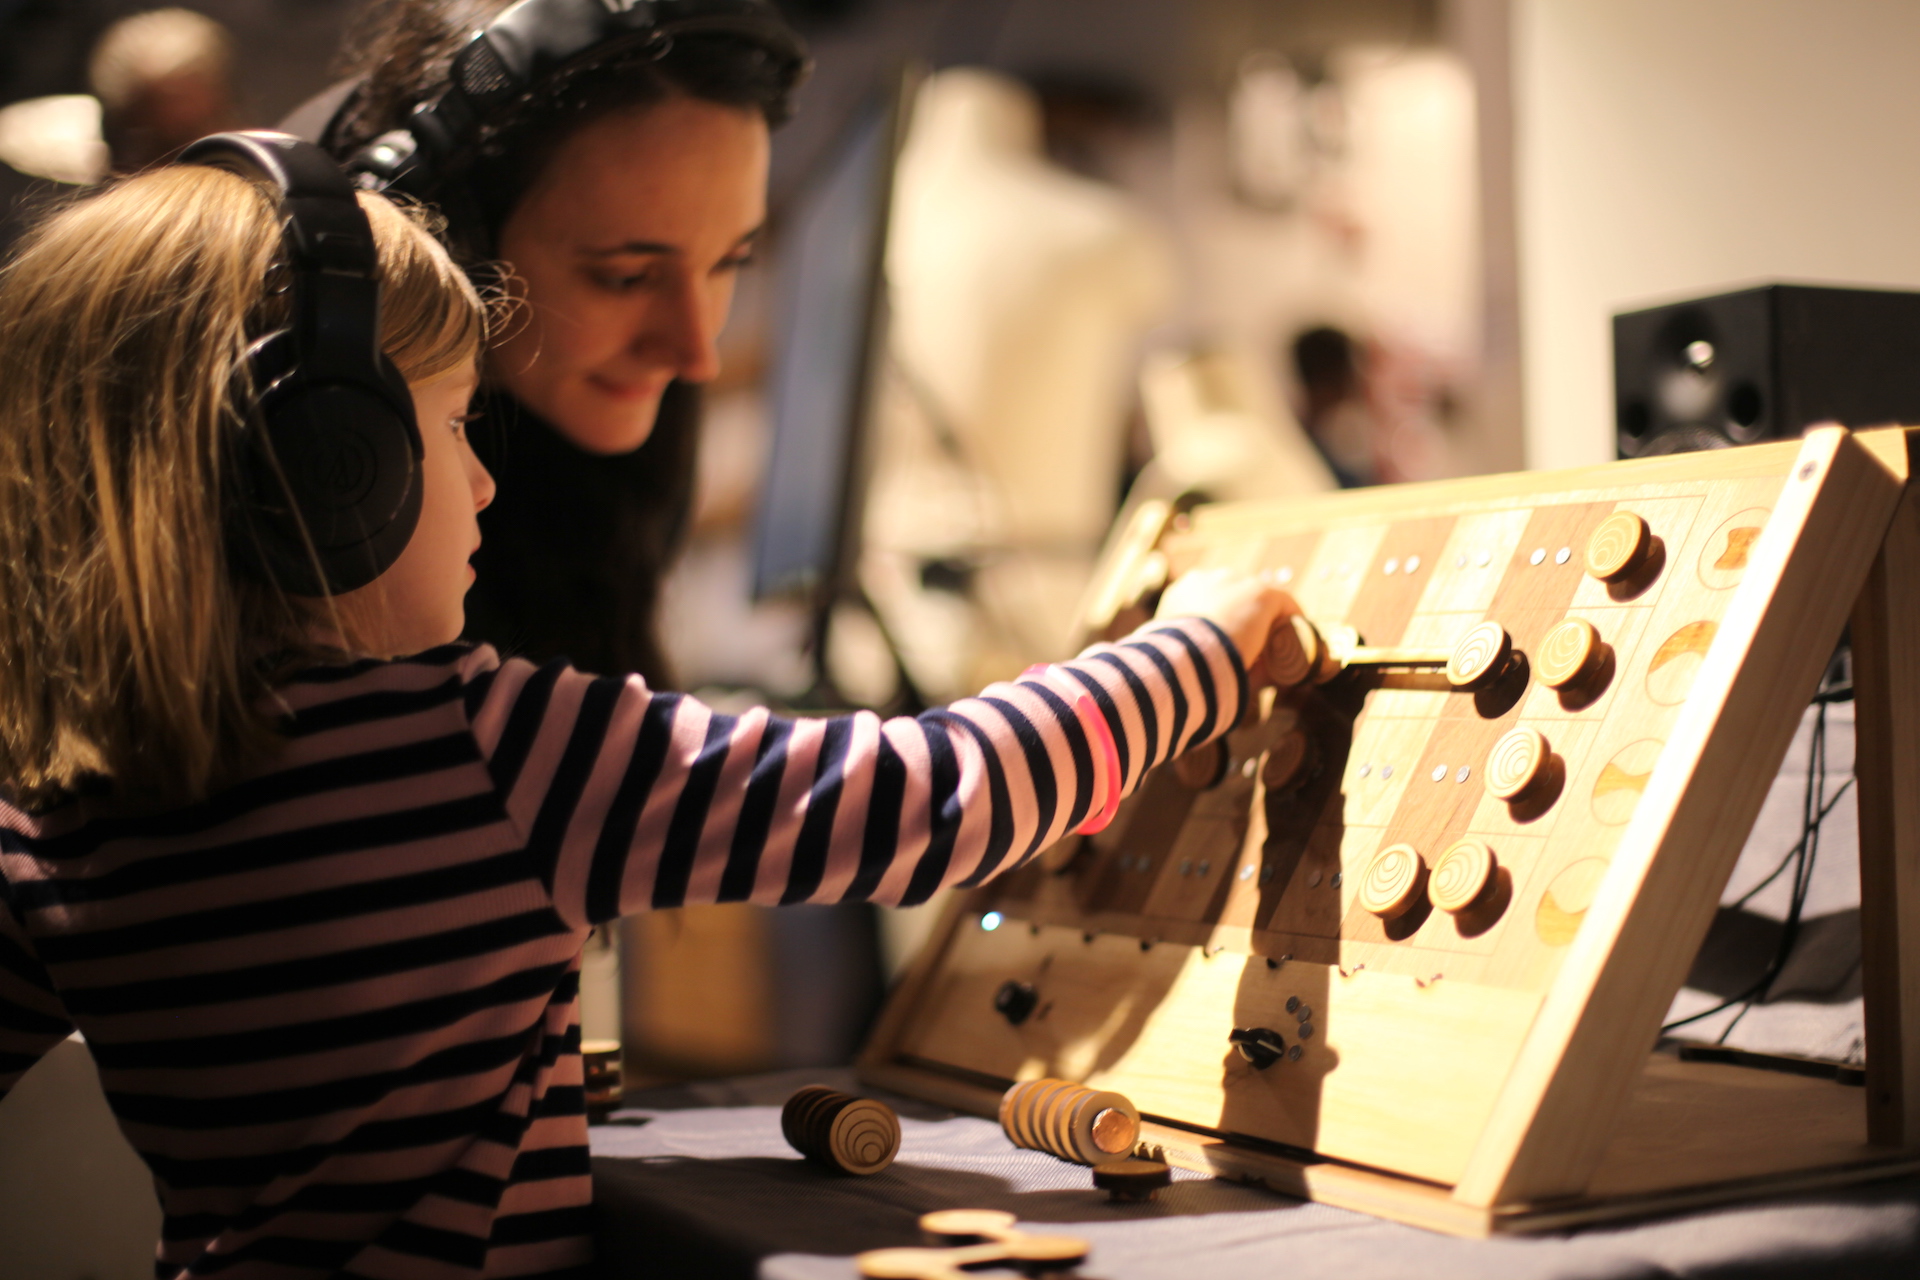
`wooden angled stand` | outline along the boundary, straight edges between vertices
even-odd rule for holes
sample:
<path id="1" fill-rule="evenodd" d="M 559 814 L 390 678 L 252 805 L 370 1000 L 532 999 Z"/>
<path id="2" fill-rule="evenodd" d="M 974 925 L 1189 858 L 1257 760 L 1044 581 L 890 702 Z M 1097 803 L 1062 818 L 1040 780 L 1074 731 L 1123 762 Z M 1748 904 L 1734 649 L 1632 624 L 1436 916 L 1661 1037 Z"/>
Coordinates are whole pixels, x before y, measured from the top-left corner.
<path id="1" fill-rule="evenodd" d="M 1117 536 L 1094 591 L 1103 623 L 1161 574 L 1211 563 L 1270 568 L 1289 584 L 1325 651 L 1292 665 L 1299 682 L 1266 693 L 1205 767 L 1155 769 L 1101 836 L 1074 838 L 958 901 L 892 1000 L 860 1063 L 868 1082 L 990 1115 L 1010 1082 L 1050 1075 L 1125 1094 L 1140 1108 L 1145 1155 L 1457 1235 L 1528 1231 L 1920 1172 L 1920 502 L 1909 489 L 1909 433 L 1820 428 L 1799 443 L 1199 510 L 1180 520 L 1149 509 Z M 1852 621 L 1867 1043 L 1866 1087 L 1650 1052 L 1836 639 Z M 1478 632 L 1491 643 L 1442 669 Z"/>

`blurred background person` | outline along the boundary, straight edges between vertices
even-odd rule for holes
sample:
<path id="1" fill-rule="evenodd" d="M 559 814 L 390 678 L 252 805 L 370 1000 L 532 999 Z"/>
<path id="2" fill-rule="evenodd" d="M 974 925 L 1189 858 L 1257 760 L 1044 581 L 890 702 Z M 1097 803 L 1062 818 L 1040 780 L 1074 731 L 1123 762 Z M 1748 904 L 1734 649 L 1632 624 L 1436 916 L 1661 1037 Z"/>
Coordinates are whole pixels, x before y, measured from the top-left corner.
<path id="1" fill-rule="evenodd" d="M 1339 328 L 1323 325 L 1304 330 L 1291 343 L 1291 363 L 1299 386 L 1299 420 L 1344 489 L 1377 483 L 1380 475 L 1378 430 L 1368 405 L 1363 352 L 1353 338 Z"/>
<path id="2" fill-rule="evenodd" d="M 114 172 L 131 172 L 166 159 L 189 142 L 232 126 L 238 119 L 233 80 L 234 44 L 225 26 L 201 13 L 176 7 L 147 11 L 117 21 L 100 37 L 89 59 L 89 82 L 101 109 L 101 131 Z"/>

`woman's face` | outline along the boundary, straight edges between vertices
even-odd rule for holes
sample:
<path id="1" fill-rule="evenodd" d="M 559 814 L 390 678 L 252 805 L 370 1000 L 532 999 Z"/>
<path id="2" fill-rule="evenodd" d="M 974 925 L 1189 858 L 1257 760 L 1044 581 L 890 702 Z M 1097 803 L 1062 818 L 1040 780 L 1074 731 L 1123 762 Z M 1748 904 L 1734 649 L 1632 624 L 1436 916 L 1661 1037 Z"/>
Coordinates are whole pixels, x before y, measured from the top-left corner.
<path id="1" fill-rule="evenodd" d="M 564 139 L 502 227 L 498 254 L 512 267 L 522 312 L 490 355 L 488 375 L 579 447 L 595 454 L 619 454 L 638 448 L 650 433 L 663 392 L 671 381 L 708 382 L 720 371 L 715 340 L 728 312 L 737 272 L 747 261 L 764 220 L 769 143 L 767 124 L 758 112 L 679 97 L 595 119 Z"/>

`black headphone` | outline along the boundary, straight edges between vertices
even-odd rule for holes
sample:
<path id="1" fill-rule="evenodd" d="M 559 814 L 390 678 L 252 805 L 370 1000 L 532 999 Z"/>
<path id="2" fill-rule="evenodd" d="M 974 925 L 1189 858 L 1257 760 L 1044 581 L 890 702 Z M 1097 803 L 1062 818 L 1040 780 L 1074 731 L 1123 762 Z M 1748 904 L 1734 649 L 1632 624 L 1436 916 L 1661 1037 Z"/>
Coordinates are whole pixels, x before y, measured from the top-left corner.
<path id="1" fill-rule="evenodd" d="M 665 57 L 677 37 L 728 36 L 752 45 L 771 61 L 787 84 L 798 85 L 812 67 L 804 44 L 768 0 L 521 0 L 476 34 L 453 59 L 444 91 L 415 108 L 407 127 L 381 135 L 350 157 L 345 165 L 362 189 L 400 193 L 440 208 L 456 225 L 483 226 L 476 202 L 446 188 L 448 181 L 529 97 L 572 76 L 627 55 Z"/>
<path id="2" fill-rule="evenodd" d="M 277 191 L 285 222 L 284 249 L 291 301 L 289 324 L 252 348 L 234 476 L 234 500 L 227 503 L 229 549 L 238 566 L 294 594 L 311 596 L 348 591 L 373 581 L 401 556 L 420 515 L 422 444 L 409 387 L 380 347 L 380 290 L 376 247 L 370 224 L 345 173 L 321 148 L 288 135 L 253 130 L 215 135 L 188 145 L 176 162 L 222 168 Z"/>

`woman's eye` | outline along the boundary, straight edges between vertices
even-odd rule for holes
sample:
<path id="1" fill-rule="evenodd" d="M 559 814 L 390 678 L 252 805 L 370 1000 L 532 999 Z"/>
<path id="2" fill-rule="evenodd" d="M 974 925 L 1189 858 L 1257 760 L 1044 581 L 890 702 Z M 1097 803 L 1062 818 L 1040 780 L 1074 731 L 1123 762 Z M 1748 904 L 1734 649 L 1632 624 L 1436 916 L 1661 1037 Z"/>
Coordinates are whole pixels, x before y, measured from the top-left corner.
<path id="1" fill-rule="evenodd" d="M 741 271 L 755 262 L 755 255 L 749 251 L 723 260 L 717 266 L 717 270 L 726 272 Z"/>
<path id="2" fill-rule="evenodd" d="M 618 274 L 604 273 L 595 275 L 595 281 L 600 287 L 616 292 L 624 292 L 651 285 L 657 281 L 658 273 L 651 269 L 629 274 Z"/>

